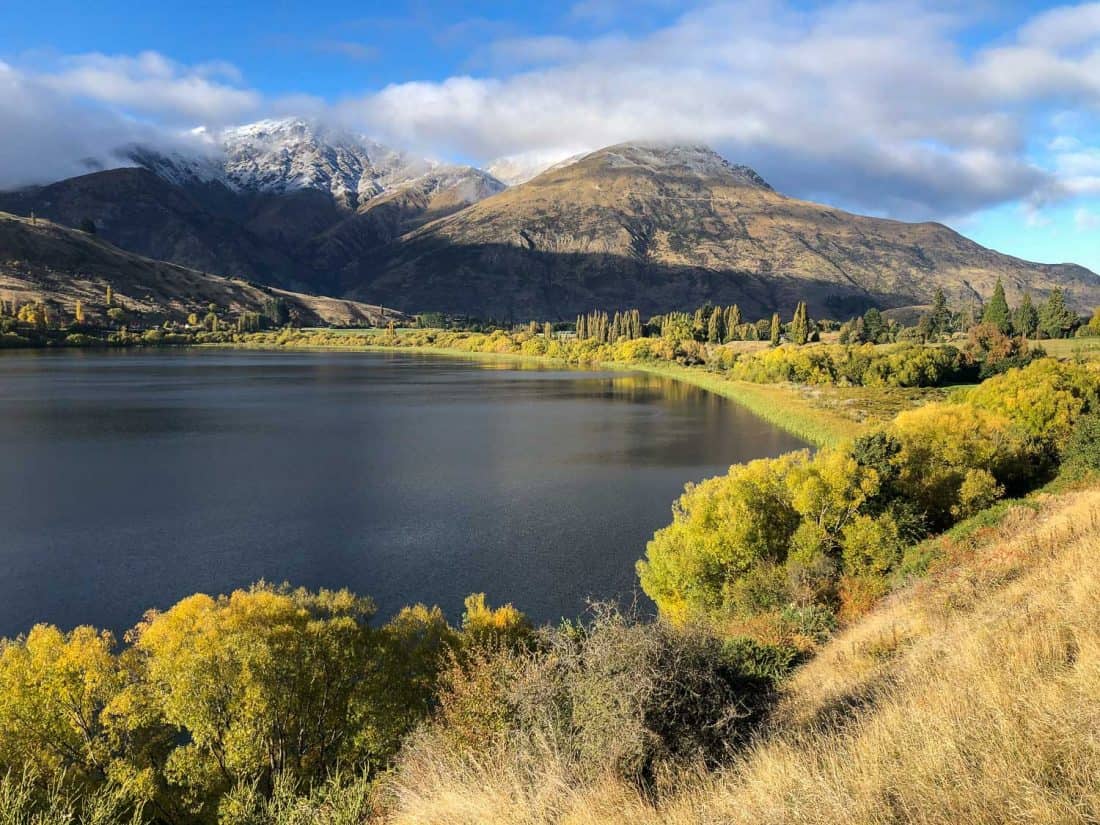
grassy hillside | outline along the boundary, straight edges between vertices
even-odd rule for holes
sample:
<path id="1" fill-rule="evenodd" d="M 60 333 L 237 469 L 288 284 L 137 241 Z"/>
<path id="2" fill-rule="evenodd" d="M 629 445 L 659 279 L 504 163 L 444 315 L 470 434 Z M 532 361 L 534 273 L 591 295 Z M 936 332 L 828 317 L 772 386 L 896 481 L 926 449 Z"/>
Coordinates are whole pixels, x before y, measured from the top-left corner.
<path id="1" fill-rule="evenodd" d="M 507 749 L 472 759 L 416 760 L 397 773 L 392 782 L 394 825 L 452 825 L 493 822 L 647 825 L 651 823 L 920 823 L 1097 822 L 1100 816 L 1100 603 L 1100 490 L 1090 488 L 1007 508 L 997 526 L 971 525 L 941 542 L 932 574 L 900 592 L 834 639 L 790 680 L 767 728 L 724 771 L 687 771 L 662 779 L 666 791 L 657 804 L 620 779 L 578 781 L 566 760 L 545 749 L 533 764 Z"/>

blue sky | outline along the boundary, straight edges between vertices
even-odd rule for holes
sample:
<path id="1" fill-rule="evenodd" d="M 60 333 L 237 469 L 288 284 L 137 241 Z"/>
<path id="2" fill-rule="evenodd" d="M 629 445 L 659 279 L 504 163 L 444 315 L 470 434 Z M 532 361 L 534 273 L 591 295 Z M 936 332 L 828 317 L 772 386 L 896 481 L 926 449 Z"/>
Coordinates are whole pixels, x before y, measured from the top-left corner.
<path id="1" fill-rule="evenodd" d="M 816 3 L 775 0 L 681 3 L 658 0 L 581 0 L 563 3 L 143 2 L 15 2 L 0 0 L 0 185 L 9 186 L 75 173 L 86 158 L 109 158 L 112 147 L 137 140 L 182 147 L 195 125 L 215 130 L 261 117 L 295 114 L 326 120 L 435 157 L 485 164 L 502 155 L 545 161 L 626 139 L 681 139 L 708 143 L 736 162 L 749 163 L 784 193 L 898 219 L 942 220 L 983 244 L 1038 261 L 1078 261 L 1100 272 L 1100 3 L 1064 5 L 1029 2 L 960 4 L 921 0 Z"/>

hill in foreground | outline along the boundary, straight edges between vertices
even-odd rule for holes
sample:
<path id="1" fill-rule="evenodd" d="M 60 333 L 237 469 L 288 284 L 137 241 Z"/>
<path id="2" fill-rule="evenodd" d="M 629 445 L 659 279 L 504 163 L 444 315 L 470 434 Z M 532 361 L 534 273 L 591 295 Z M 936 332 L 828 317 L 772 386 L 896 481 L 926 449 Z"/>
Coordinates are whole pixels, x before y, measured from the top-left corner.
<path id="1" fill-rule="evenodd" d="M 543 750 L 532 765 L 531 750 L 485 754 L 469 761 L 422 753 L 407 762 L 395 777 L 393 825 L 453 825 L 489 822 L 705 825 L 711 823 L 976 823 L 1088 823 L 1100 820 L 1100 700 L 1100 517 L 1100 491 L 1094 488 L 1009 508 L 999 526 L 973 529 L 946 542 L 936 573 L 892 598 L 828 643 L 815 659 L 795 674 L 763 735 L 717 774 L 689 772 L 665 779 L 670 789 L 658 806 L 621 780 L 584 781 L 571 774 L 568 759 Z"/>
<path id="2" fill-rule="evenodd" d="M 244 312 L 265 312 L 272 301 L 281 298 L 291 319 L 303 325 L 328 324 L 382 324 L 391 318 L 401 318 L 399 313 L 355 301 L 307 295 L 213 275 L 126 252 L 97 237 L 41 219 L 32 220 L 0 212 L 0 297 L 9 304 L 44 303 L 58 317 L 72 318 L 77 300 L 81 301 L 89 322 L 105 321 L 105 291 L 110 284 L 117 305 L 130 312 L 139 313 L 143 322 L 182 321 L 191 313 L 205 314 L 210 303 L 234 316 Z"/>

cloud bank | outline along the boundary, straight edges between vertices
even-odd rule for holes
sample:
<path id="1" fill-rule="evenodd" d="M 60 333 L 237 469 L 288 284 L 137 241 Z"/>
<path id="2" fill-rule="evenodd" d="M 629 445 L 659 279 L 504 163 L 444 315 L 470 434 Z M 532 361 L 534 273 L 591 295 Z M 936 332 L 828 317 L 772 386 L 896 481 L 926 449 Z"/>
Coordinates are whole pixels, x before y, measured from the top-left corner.
<path id="1" fill-rule="evenodd" d="M 837 2 L 807 10 L 791 2 L 754 0 L 695 7 L 671 24 L 644 35 L 628 36 L 608 28 L 588 37 L 496 38 L 471 57 L 473 65 L 490 67 L 486 76 L 455 76 L 439 82 L 405 82 L 330 104 L 303 98 L 311 113 L 404 147 L 434 155 L 487 161 L 505 155 L 552 159 L 628 139 L 708 142 L 733 161 L 752 165 L 782 192 L 902 218 L 948 218 L 1014 200 L 1036 205 L 1061 198 L 1100 192 L 1100 160 L 1086 138 L 1100 111 L 1100 3 L 1062 7 L 1027 18 L 987 46 L 967 46 L 967 34 L 977 22 L 933 1 Z M 0 187 L 71 171 L 84 157 L 102 160 L 121 141 L 180 140 L 186 128 L 201 123 L 212 129 L 290 107 L 294 102 L 263 99 L 228 65 L 183 66 L 149 52 L 135 57 L 90 55 L 64 59 L 46 71 L 0 65 Z M 577 3 L 573 16 L 611 18 L 613 3 Z"/>

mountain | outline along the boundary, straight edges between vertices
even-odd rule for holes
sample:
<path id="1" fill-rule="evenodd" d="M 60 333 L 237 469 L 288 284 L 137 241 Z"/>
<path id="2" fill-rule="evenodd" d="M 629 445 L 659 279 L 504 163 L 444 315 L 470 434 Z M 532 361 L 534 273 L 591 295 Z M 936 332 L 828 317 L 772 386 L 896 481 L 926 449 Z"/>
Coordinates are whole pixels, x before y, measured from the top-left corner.
<path id="1" fill-rule="evenodd" d="M 108 170 L 16 192 L 0 193 L 0 210 L 43 217 L 76 228 L 91 219 L 101 238 L 139 255 L 297 291 L 342 295 L 412 311 L 441 311 L 502 318 L 568 318 L 596 307 L 610 310 L 636 306 L 646 314 L 708 303 L 738 303 L 750 317 L 790 311 L 803 299 L 817 316 L 846 317 L 874 305 L 884 309 L 926 305 L 938 286 L 957 304 L 987 298 L 1001 277 L 1011 302 L 1030 290 L 1039 299 L 1056 285 L 1067 289 L 1071 305 L 1083 311 L 1100 303 L 1100 278 L 1080 266 L 1034 264 L 988 250 L 938 223 L 909 223 L 866 217 L 782 195 L 748 167 L 732 164 L 705 146 L 629 143 L 563 159 L 526 155 L 500 160 L 491 169 L 518 184 L 508 187 L 489 171 L 423 160 L 356 135 L 297 119 L 258 122 L 206 138 L 206 150 L 188 156 L 128 148 L 129 168 Z"/>
<path id="2" fill-rule="evenodd" d="M 108 170 L 0 195 L 0 210 L 25 215 L 33 214 L 74 227 L 93 220 L 101 237 L 131 251 L 198 269 L 312 292 L 331 292 L 349 254 L 358 258 L 413 228 L 503 190 L 505 185 L 481 170 L 416 158 L 364 138 L 298 119 L 263 121 L 223 132 L 201 154 L 160 153 L 144 147 L 128 147 L 124 153 L 129 167 Z"/>
<path id="3" fill-rule="evenodd" d="M 166 319 L 181 321 L 193 312 L 204 316 L 210 303 L 216 304 L 220 313 L 264 312 L 271 299 L 282 298 L 292 318 L 302 325 L 384 324 L 388 319 L 401 319 L 401 313 L 353 301 L 306 295 L 208 274 L 126 252 L 90 234 L 39 219 L 33 220 L 0 212 L 0 297 L 10 303 L 46 302 L 57 315 L 72 318 L 77 299 L 83 302 L 88 320 L 103 322 L 106 285 L 113 287 L 115 302 L 128 311 L 138 311 L 143 322 L 156 324 Z"/>
<path id="4" fill-rule="evenodd" d="M 989 297 L 999 276 L 1013 301 L 1030 289 L 1039 298 L 1056 285 L 1068 290 L 1071 302 L 1080 309 L 1100 304 L 1100 277 L 1080 266 L 1034 264 L 988 250 L 940 224 L 901 222 L 861 216 L 778 194 L 754 170 L 733 164 L 704 146 L 627 144 L 609 147 L 557 165 L 527 182 L 411 232 L 383 249 L 384 259 L 361 267 L 345 280 L 340 291 L 423 311 L 442 310 L 509 317 L 569 317 L 584 309 L 638 306 L 645 313 L 708 303 L 739 303 L 751 317 L 791 310 L 799 300 L 807 300 L 815 314 L 842 318 L 873 305 L 885 308 L 927 304 L 938 286 L 957 304 Z"/>

